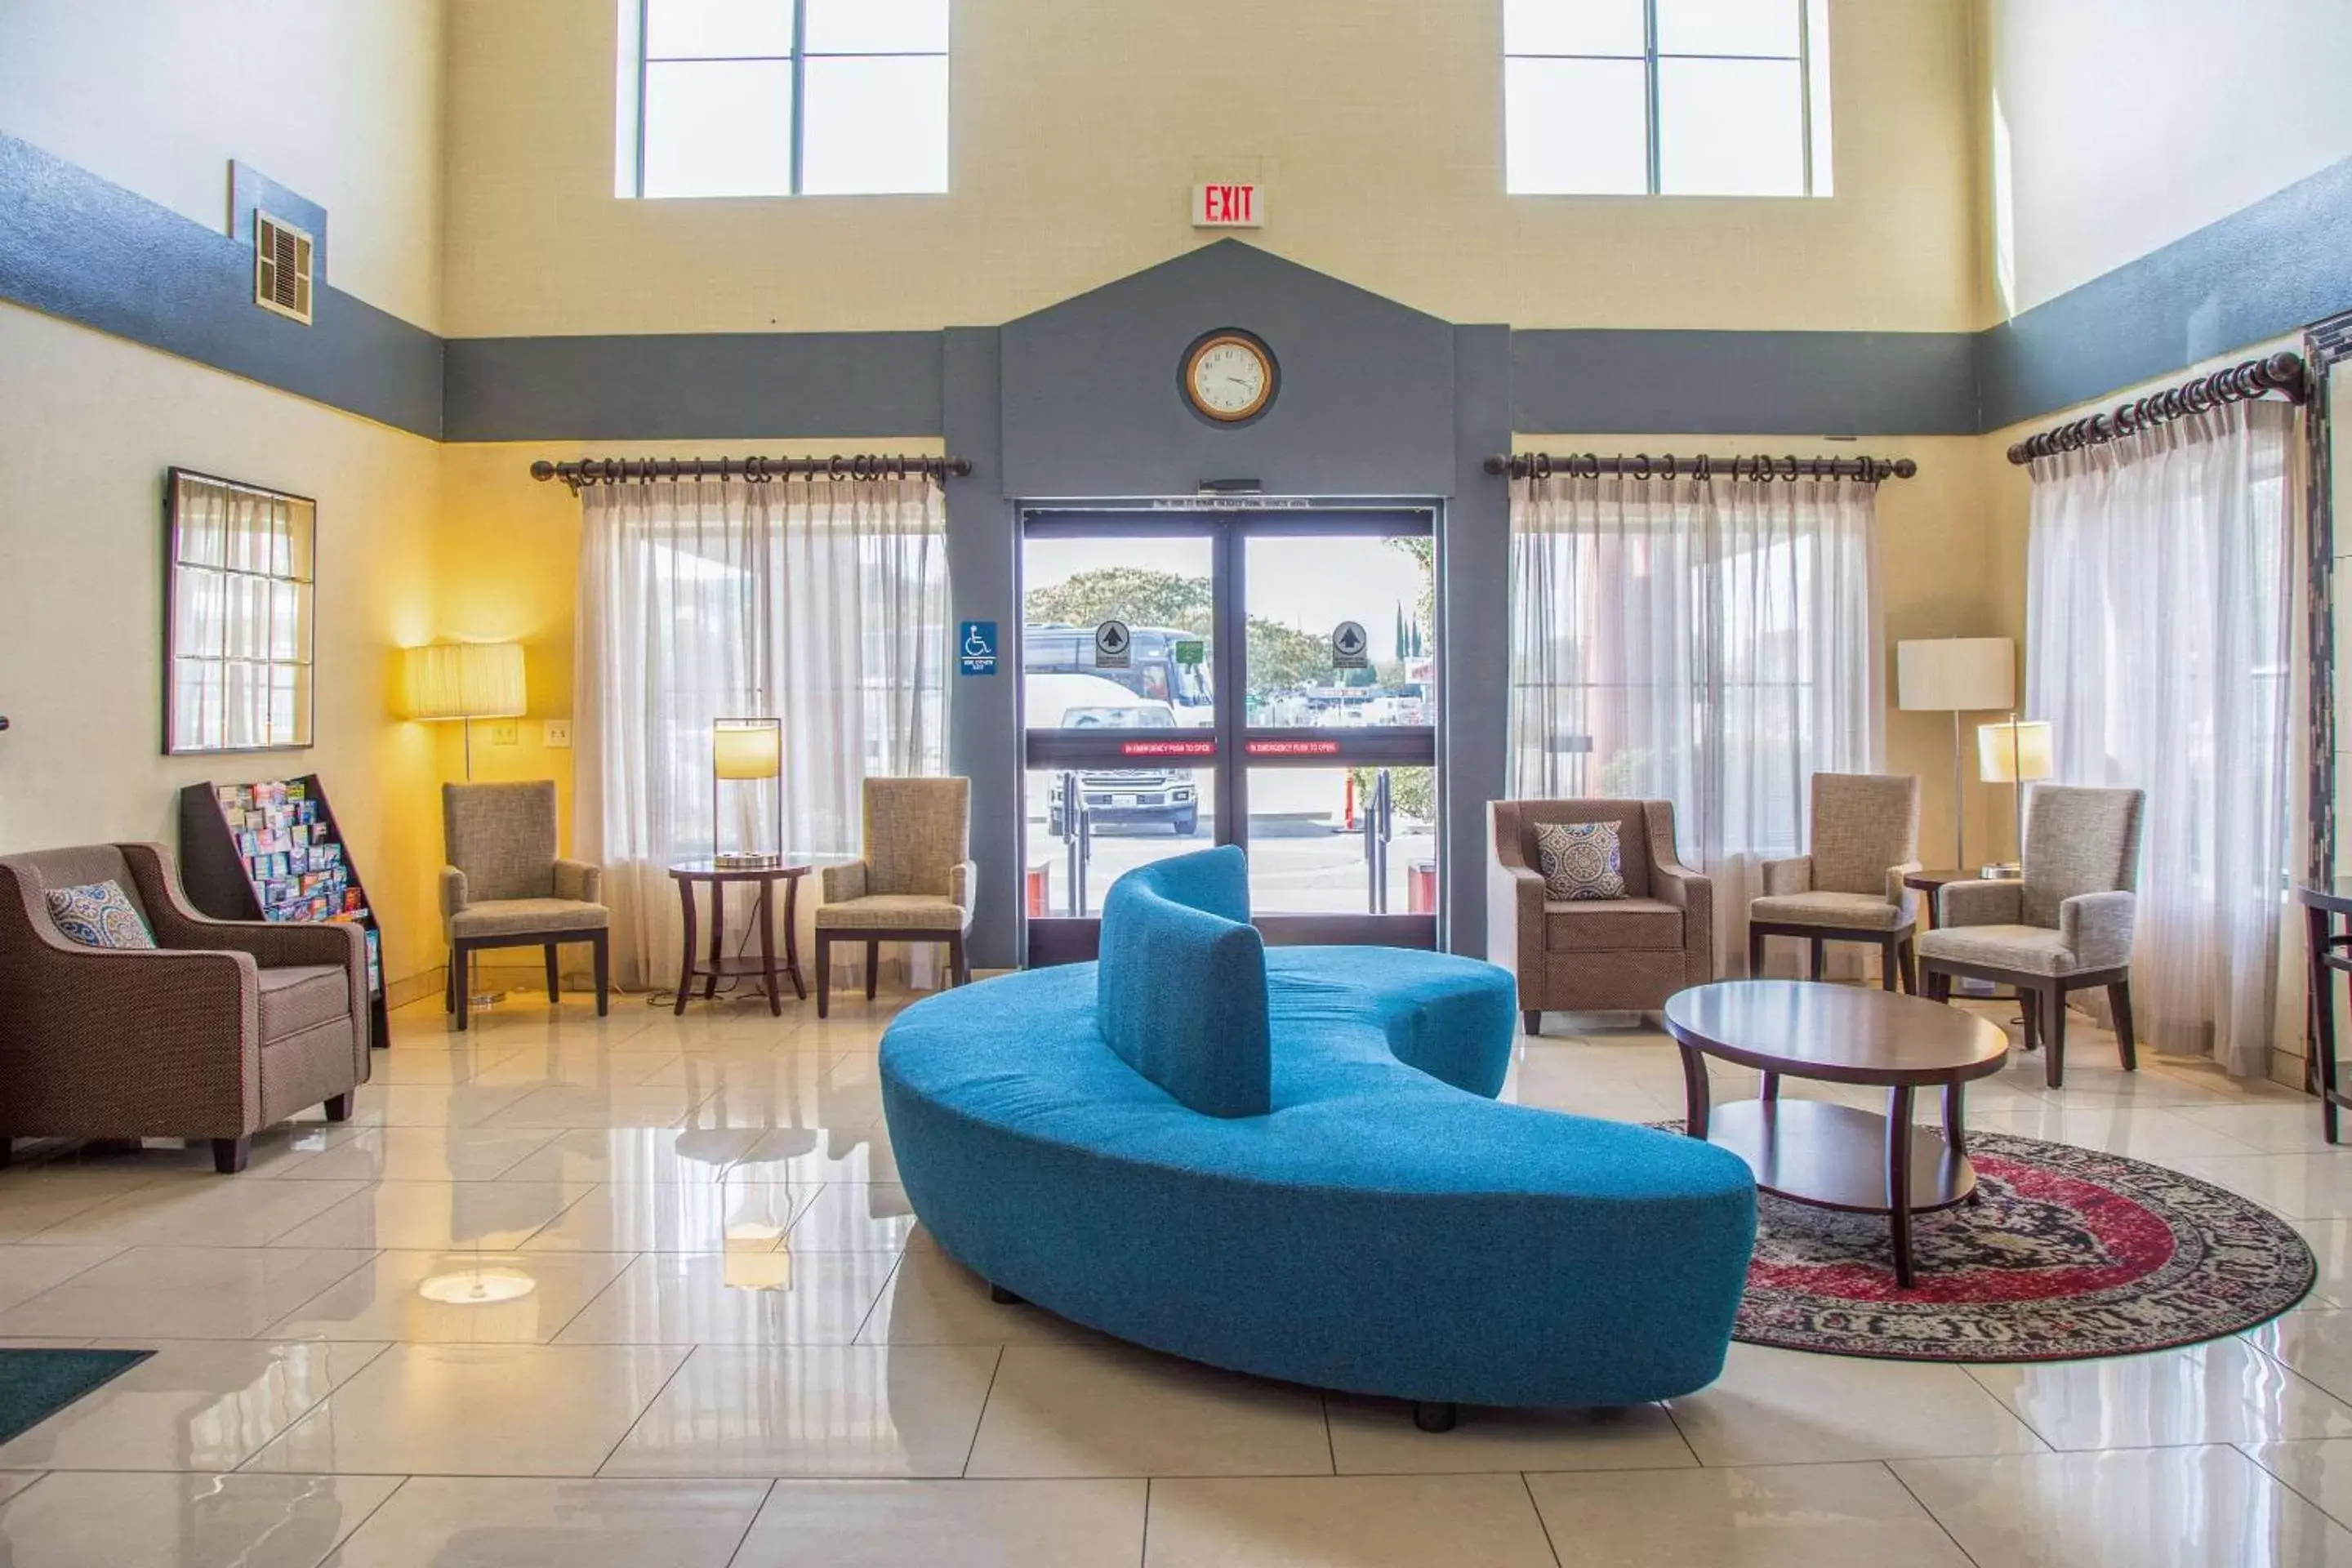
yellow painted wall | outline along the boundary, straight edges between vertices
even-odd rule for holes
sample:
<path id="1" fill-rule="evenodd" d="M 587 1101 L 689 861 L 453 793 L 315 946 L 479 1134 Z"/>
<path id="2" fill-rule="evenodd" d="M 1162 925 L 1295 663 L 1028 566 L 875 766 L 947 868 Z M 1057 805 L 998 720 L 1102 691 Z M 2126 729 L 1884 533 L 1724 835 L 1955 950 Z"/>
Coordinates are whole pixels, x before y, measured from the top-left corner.
<path id="1" fill-rule="evenodd" d="M 1164 259 L 1197 244 L 1185 203 L 1195 180 L 1255 176 L 1266 184 L 1268 221 L 1253 242 L 1448 320 L 1547 326 L 1963 330 L 1981 324 L 1976 183 L 1979 112 L 1971 0 L 1832 0 L 1836 195 L 1816 200 L 1507 197 L 1503 193 L 1500 0 L 1189 0 L 1185 5 L 961 0 L 953 6 L 950 192 L 948 195 L 639 202 L 614 196 L 616 0 L 449 0 L 446 329 L 451 335 L 905 329 L 1002 321 Z"/>
<path id="2" fill-rule="evenodd" d="M 441 327 L 442 91 L 445 37 L 440 0 L 0 0 L 0 129 L 224 233 L 226 229 L 229 160 L 237 158 L 330 210 L 329 281 L 428 331 Z"/>
<path id="3" fill-rule="evenodd" d="M 1953 858 L 1952 742 L 1948 714 L 1900 711 L 1895 706 L 1894 644 L 1904 639 L 2016 635 L 2021 662 L 2021 555 L 2017 568 L 2018 630 L 2006 620 L 2007 563 L 1996 554 L 2002 530 L 1995 499 L 1999 450 L 1982 438 L 1892 437 L 1854 443 L 1784 437 L 1528 435 L 1515 438 L 1516 450 L 1617 455 L 1682 453 L 1909 457 L 1920 466 L 1917 477 L 1882 483 L 1878 499 L 1880 568 L 1885 645 L 1882 653 L 1886 770 L 1917 774 L 1922 782 L 1921 859 L 1939 867 Z M 1973 864 L 1992 858 L 2010 839 L 2008 795 L 1969 776 L 1962 785 L 1969 858 Z M 1973 747 L 1972 725 L 1995 715 L 1963 715 L 1965 743 Z"/>
<path id="4" fill-rule="evenodd" d="M 430 550 L 441 500 L 441 455 L 437 445 L 45 316 L 0 306 L 0 582 L 8 585 L 0 622 L 0 708 L 15 723 L 0 739 L 0 852 L 124 838 L 177 841 L 176 791 L 186 783 L 321 774 L 385 929 L 386 975 L 397 981 L 441 962 L 435 888 L 439 837 L 436 759 L 422 729 L 393 721 L 387 707 L 394 647 L 430 635 L 435 585 Z M 175 464 L 312 497 L 319 502 L 316 746 L 259 756 L 163 758 L 161 754 L 163 470 Z"/>

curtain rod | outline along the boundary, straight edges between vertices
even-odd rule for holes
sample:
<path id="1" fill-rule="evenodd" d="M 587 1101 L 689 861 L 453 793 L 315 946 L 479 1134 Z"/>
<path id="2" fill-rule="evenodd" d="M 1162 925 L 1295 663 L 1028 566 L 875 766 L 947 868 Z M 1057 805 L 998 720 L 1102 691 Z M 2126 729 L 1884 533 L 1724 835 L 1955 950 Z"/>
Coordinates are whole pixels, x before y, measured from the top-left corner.
<path id="1" fill-rule="evenodd" d="M 2172 388 L 2117 405 L 2112 412 L 2094 415 L 2041 432 L 2008 447 L 2009 462 L 2021 467 L 2039 458 L 2113 441 L 2148 427 L 2235 401 L 2257 399 L 2274 390 L 2299 405 L 2308 400 L 2309 385 L 2305 361 L 2294 352 L 2282 351 L 2262 359 L 2254 359 L 2186 381 Z"/>
<path id="2" fill-rule="evenodd" d="M 593 484 L 643 483 L 677 479 L 741 479 L 757 482 L 794 479 L 868 479 L 922 478 L 941 481 L 971 474 L 971 460 L 963 458 L 860 453 L 814 458 L 788 458 L 761 457 L 702 458 L 593 458 L 565 462 L 534 461 L 529 470 L 535 480 L 562 479 L 575 491 Z"/>
<path id="3" fill-rule="evenodd" d="M 1764 457 L 1682 457 L 1667 454 L 1654 458 L 1646 453 L 1623 458 L 1588 453 L 1493 455 L 1484 460 L 1485 472 L 1514 479 L 1614 476 L 1640 479 L 1688 478 L 1704 481 L 1716 478 L 1761 481 L 1814 479 L 1858 479 L 1872 482 L 1915 477 L 1918 467 L 1911 458 Z"/>

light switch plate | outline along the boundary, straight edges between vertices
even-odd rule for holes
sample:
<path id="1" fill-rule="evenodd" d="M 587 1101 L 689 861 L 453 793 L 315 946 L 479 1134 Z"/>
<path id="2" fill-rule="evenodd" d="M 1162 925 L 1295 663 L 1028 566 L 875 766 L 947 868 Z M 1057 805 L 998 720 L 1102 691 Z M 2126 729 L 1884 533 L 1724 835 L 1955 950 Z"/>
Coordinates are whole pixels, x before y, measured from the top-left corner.
<path id="1" fill-rule="evenodd" d="M 569 720 L 548 720 L 543 722 L 543 746 L 548 749 L 569 749 L 572 744 L 571 725 Z"/>
<path id="2" fill-rule="evenodd" d="M 514 745 L 519 743 L 519 723 L 512 720 L 494 721 L 492 732 L 492 743 L 498 745 Z"/>

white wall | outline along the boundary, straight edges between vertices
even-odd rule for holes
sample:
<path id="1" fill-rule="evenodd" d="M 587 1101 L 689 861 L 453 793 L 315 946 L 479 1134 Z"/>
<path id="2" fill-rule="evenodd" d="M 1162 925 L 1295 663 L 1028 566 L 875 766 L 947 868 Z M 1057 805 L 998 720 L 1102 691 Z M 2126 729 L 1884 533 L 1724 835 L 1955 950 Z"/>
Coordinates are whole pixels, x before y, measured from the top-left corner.
<path id="1" fill-rule="evenodd" d="M 2027 310 L 2313 174 L 2352 153 L 2352 0 L 1989 0 L 1991 89 L 1997 121 L 1991 184 L 2012 312 Z"/>
<path id="2" fill-rule="evenodd" d="M 226 230 L 228 161 L 236 158 L 329 209 L 329 280 L 341 289 L 436 331 L 441 323 L 442 89 L 445 32 L 442 0 L 0 0 L 0 129 L 215 229 Z"/>

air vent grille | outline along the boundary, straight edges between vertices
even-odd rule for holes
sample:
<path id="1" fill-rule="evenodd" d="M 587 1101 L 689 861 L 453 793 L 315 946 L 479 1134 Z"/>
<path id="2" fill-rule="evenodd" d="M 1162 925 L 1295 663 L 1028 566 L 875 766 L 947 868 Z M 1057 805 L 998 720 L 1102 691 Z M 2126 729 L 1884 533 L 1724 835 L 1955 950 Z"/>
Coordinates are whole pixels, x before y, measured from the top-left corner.
<path id="1" fill-rule="evenodd" d="M 257 209 L 254 226 L 256 251 L 255 283 L 256 304 L 307 324 L 312 321 L 313 277 L 313 237 L 308 233 Z"/>

